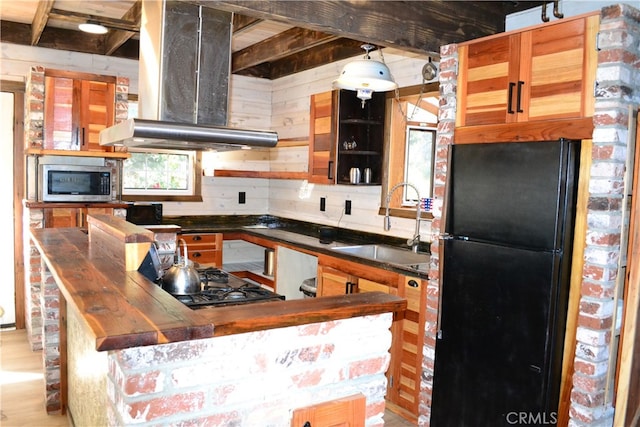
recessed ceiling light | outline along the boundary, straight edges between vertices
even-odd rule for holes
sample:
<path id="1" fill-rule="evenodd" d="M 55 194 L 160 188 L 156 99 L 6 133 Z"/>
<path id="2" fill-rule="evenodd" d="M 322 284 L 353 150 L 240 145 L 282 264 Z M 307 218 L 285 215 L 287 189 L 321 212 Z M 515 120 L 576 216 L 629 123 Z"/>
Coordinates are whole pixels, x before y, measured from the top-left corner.
<path id="1" fill-rule="evenodd" d="M 88 23 L 83 23 L 78 26 L 81 31 L 93 34 L 104 34 L 108 32 L 108 29 L 104 26 L 100 24 L 93 22 L 86 22 Z"/>

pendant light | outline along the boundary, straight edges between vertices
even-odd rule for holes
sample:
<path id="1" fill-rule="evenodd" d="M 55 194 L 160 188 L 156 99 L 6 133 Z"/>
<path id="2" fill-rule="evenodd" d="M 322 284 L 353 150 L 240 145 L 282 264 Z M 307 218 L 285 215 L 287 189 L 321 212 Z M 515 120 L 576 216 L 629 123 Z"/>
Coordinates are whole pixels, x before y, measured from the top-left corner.
<path id="1" fill-rule="evenodd" d="M 363 108 L 366 101 L 371 98 L 373 92 L 382 92 L 396 89 L 397 85 L 391 76 L 390 70 L 385 64 L 380 50 L 382 62 L 371 59 L 369 52 L 376 47 L 367 43 L 361 46 L 365 51 L 364 59 L 353 61 L 345 65 L 339 77 L 333 83 L 333 87 L 336 88 L 357 91 L 357 97 L 362 100 Z"/>
<path id="2" fill-rule="evenodd" d="M 88 33 L 95 34 L 104 34 L 108 32 L 108 30 L 106 27 L 99 23 L 94 21 L 88 21 L 85 23 L 79 24 L 78 27 L 81 31 Z"/>

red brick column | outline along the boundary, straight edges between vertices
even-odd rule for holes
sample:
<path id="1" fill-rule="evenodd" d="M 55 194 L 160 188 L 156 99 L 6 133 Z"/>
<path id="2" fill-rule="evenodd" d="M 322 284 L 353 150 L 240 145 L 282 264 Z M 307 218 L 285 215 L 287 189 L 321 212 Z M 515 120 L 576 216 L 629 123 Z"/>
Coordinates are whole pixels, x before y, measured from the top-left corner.
<path id="1" fill-rule="evenodd" d="M 607 378 L 615 376 L 617 347 L 618 343 L 613 337 L 619 333 L 612 325 L 617 311 L 615 296 L 622 283 L 618 268 L 619 260 L 625 265 L 626 247 L 620 247 L 624 239 L 623 224 L 628 222 L 628 213 L 623 211 L 625 168 L 630 135 L 628 129 L 629 122 L 634 119 L 630 114 L 630 109 L 637 110 L 640 100 L 638 96 L 640 79 L 639 59 L 640 11 L 629 6 L 620 4 L 602 8 L 598 44 L 599 48 L 595 98 L 594 126 L 591 174 L 589 184 L 587 230 L 576 345 L 570 409 L 570 426 L 597 426 L 612 425 L 614 414 L 613 400 L 614 382 L 607 384 Z"/>
<path id="2" fill-rule="evenodd" d="M 59 414 L 62 412 L 60 362 L 60 292 L 54 278 L 51 274 L 44 261 L 41 261 L 41 267 L 42 289 L 40 295 L 40 304 L 42 308 L 43 325 L 42 334 L 42 353 L 45 382 L 46 404 L 46 410 L 48 414 Z"/>
<path id="3" fill-rule="evenodd" d="M 431 236 L 429 279 L 427 290 L 426 319 L 423 355 L 423 377 L 421 385 L 419 420 L 419 425 L 428 425 L 430 417 L 434 367 L 440 285 L 439 256 L 442 216 L 442 209 L 445 192 L 445 185 L 448 166 L 448 155 L 449 147 L 452 143 L 455 126 L 456 109 L 457 67 L 457 45 L 453 44 L 441 47 L 439 69 L 440 101 L 438 127 L 436 139 L 434 182 L 433 186 L 434 198 L 432 211 Z"/>

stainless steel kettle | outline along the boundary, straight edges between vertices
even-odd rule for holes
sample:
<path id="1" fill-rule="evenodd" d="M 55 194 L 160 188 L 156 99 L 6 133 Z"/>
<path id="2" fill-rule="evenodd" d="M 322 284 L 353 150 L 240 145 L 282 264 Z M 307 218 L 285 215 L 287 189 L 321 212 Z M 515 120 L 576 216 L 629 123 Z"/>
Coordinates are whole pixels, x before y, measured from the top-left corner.
<path id="1" fill-rule="evenodd" d="M 183 239 L 179 239 L 177 251 L 177 259 L 173 266 L 166 270 L 162 279 L 162 288 L 173 295 L 192 295 L 201 292 L 201 285 L 199 276 L 191 261 L 188 260 L 187 244 Z M 180 242 L 184 247 L 184 255 L 180 257 Z"/>

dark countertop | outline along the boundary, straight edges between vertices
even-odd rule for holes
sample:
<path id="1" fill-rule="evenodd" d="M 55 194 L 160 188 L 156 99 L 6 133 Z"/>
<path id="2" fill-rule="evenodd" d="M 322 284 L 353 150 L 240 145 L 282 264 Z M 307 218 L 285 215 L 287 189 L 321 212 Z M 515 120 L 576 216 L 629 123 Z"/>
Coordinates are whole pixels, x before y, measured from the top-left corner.
<path id="1" fill-rule="evenodd" d="M 96 350 L 103 351 L 205 338 L 307 324 L 388 312 L 398 312 L 406 309 L 406 300 L 395 296 L 379 292 L 373 292 L 297 300 L 256 303 L 236 306 L 191 310 L 161 288 L 136 271 L 125 271 L 124 261 L 105 256 L 103 251 L 89 242 L 88 235 L 80 228 L 31 229 L 31 237 L 57 284 L 68 309 L 73 309 L 83 318 L 94 336 Z"/>
<path id="2" fill-rule="evenodd" d="M 424 254 L 424 261 L 415 268 L 407 265 L 393 264 L 374 260 L 333 250 L 334 247 L 364 244 L 379 244 L 408 250 L 406 239 L 340 228 L 329 227 L 307 222 L 279 218 L 267 215 L 245 216 L 173 216 L 163 217 L 163 223 L 179 225 L 183 233 L 224 233 L 227 240 L 244 237 L 242 235 L 253 236 L 289 246 L 344 259 L 374 267 L 405 274 L 410 274 L 422 278 L 428 278 L 429 262 L 429 243 L 420 243 L 420 253 Z M 330 243 L 321 243 L 319 237 L 321 228 L 329 228 L 335 235 L 334 241 Z"/>

